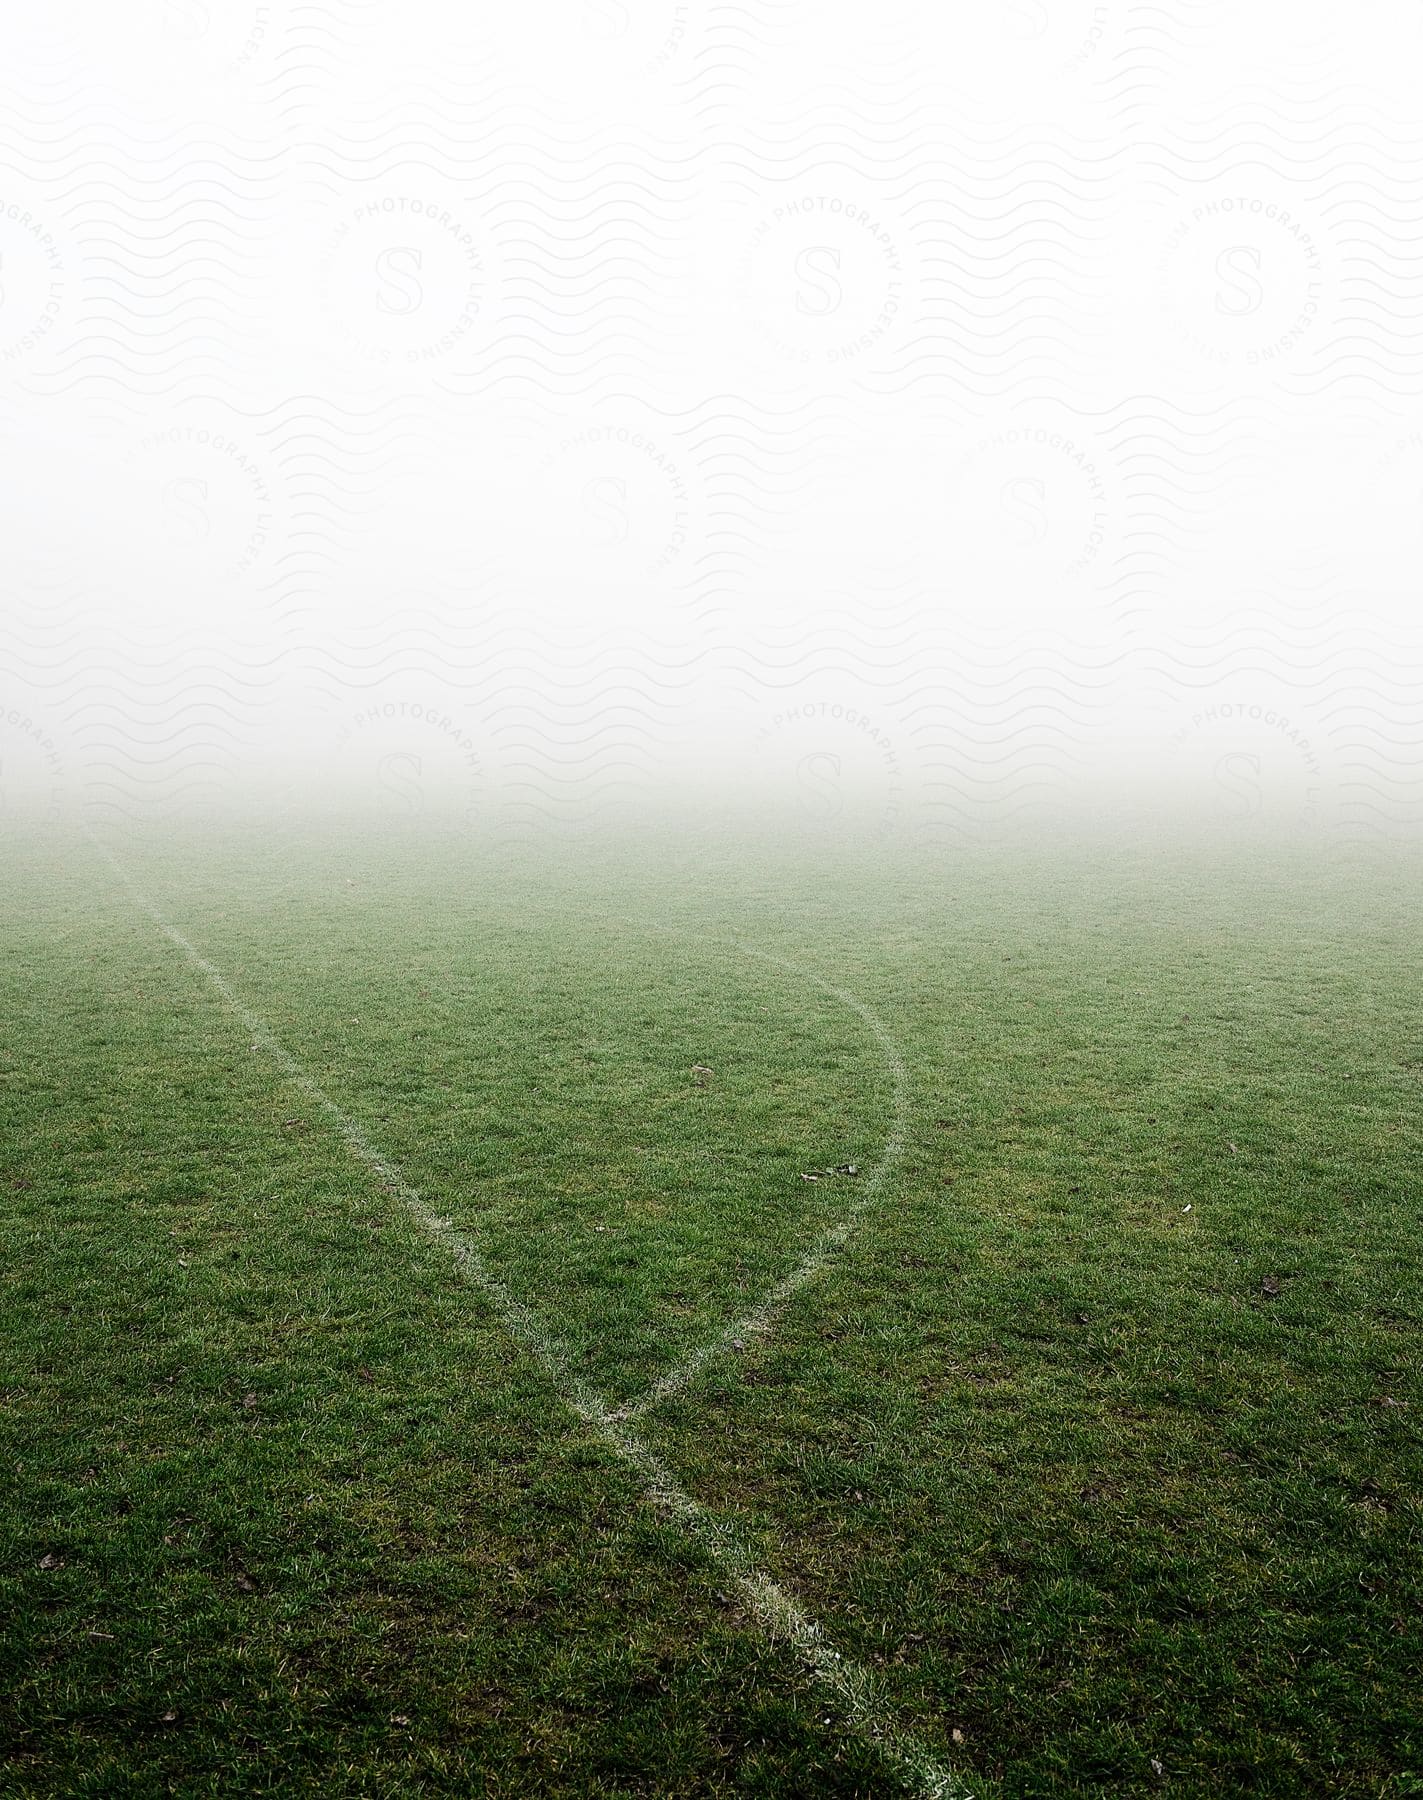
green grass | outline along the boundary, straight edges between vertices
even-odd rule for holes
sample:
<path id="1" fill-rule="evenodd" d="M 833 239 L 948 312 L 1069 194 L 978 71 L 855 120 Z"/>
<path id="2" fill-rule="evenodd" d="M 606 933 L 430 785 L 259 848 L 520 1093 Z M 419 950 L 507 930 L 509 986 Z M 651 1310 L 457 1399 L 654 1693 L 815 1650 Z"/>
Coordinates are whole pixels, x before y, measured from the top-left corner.
<path id="1" fill-rule="evenodd" d="M 939 855 L 674 838 L 502 853 L 473 838 L 330 827 L 198 830 L 114 845 L 126 869 L 325 1091 L 560 1341 L 577 1376 L 620 1407 L 750 1309 L 861 1196 L 894 1125 L 895 1071 L 851 995 L 883 1022 L 904 1061 L 904 1145 L 840 1254 L 776 1318 L 637 1421 L 650 1448 L 873 1677 L 890 1715 L 979 1796 L 1422 1794 L 1419 1368 L 1423 1042 L 1423 854 L 1352 861 L 1300 843 L 1129 847 L 1066 842 Z M 902 1791 L 895 1768 L 584 1421 L 458 1267 L 78 837 L 14 833 L 0 869 L 0 1168 L 5 1745 L 0 1790 L 19 1795 L 875 1795 Z M 807 1183 L 801 1173 L 849 1163 L 864 1173 Z"/>

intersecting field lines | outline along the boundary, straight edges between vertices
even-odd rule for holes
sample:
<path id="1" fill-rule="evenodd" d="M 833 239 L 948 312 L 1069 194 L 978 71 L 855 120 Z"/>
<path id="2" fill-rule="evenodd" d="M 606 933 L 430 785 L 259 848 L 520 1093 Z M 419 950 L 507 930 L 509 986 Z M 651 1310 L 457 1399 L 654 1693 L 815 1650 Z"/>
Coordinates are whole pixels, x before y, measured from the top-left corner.
<path id="1" fill-rule="evenodd" d="M 685 1490 L 629 1422 L 630 1409 L 613 1410 L 572 1368 L 569 1352 L 533 1310 L 515 1297 L 490 1269 L 477 1243 L 432 1209 L 360 1127 L 291 1054 L 220 972 L 139 888 L 107 847 L 91 839 L 131 899 L 210 985 L 252 1038 L 330 1119 L 351 1152 L 406 1209 L 413 1220 L 451 1255 L 506 1329 L 546 1371 L 563 1402 L 642 1483 L 645 1498 L 734 1588 L 768 1636 L 790 1644 L 818 1685 L 834 1699 L 847 1723 L 874 1743 L 904 1785 L 927 1800 L 974 1800 L 973 1790 L 895 1720 L 891 1704 L 870 1672 L 836 1650 L 824 1628 L 763 1568 L 734 1525 L 708 1511 Z M 896 1055 L 896 1127 L 891 1149 L 879 1161 L 881 1175 L 898 1151 L 902 1128 L 902 1067 Z M 799 1286 L 831 1252 L 824 1239 L 802 1266 Z M 786 1291 L 777 1290 L 756 1316 L 765 1320 Z M 656 1385 L 642 1406 L 660 1397 Z M 848 1222 L 834 1241 L 842 1243 Z M 869 1020 L 868 1011 L 851 1002 Z"/>

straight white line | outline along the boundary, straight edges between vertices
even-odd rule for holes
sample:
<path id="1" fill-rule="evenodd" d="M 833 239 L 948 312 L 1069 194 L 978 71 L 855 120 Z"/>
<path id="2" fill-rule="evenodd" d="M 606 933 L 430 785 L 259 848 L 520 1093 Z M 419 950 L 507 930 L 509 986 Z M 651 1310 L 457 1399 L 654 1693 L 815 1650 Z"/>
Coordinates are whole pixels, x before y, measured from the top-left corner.
<path id="1" fill-rule="evenodd" d="M 222 975 L 133 883 L 125 870 L 101 843 L 93 841 L 135 903 L 208 981 L 251 1036 L 331 1119 L 350 1150 L 407 1209 L 416 1222 L 451 1254 L 511 1334 L 545 1368 L 569 1410 L 595 1430 L 605 1445 L 641 1478 L 646 1500 L 704 1554 L 742 1599 L 769 1639 L 789 1642 L 813 1678 L 836 1699 L 845 1721 L 871 1741 L 908 1788 L 928 1800 L 975 1800 L 958 1776 L 943 1767 L 923 1744 L 895 1723 L 892 1708 L 870 1672 L 835 1649 L 823 1627 L 757 1563 L 753 1552 L 731 1523 L 715 1516 L 688 1493 L 642 1439 L 609 1410 L 602 1398 L 571 1372 L 567 1351 L 490 1270 L 476 1244 L 429 1208 L 394 1165 L 372 1145 L 363 1131 L 288 1052 L 262 1019 L 239 998 Z"/>
<path id="2" fill-rule="evenodd" d="M 896 1043 L 878 1015 L 855 996 L 791 962 L 736 940 L 721 940 L 659 926 L 658 930 L 713 943 L 722 943 L 796 975 L 820 988 L 863 1019 L 879 1042 L 892 1077 L 892 1127 L 879 1158 L 861 1182 L 856 1199 L 837 1222 L 825 1228 L 813 1242 L 801 1262 L 753 1307 L 654 1381 L 642 1394 L 623 1404 L 613 1415 L 616 1419 L 637 1419 L 688 1385 L 712 1360 L 730 1351 L 741 1352 L 750 1340 L 767 1335 L 786 1305 L 800 1289 L 816 1278 L 843 1248 L 903 1152 L 907 1121 L 907 1071 Z"/>

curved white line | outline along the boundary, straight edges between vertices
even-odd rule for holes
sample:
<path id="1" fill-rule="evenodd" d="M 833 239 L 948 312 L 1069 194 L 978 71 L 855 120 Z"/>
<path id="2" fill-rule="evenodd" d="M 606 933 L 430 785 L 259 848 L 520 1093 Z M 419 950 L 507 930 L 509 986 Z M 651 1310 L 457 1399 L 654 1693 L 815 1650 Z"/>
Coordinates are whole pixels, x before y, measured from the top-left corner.
<path id="1" fill-rule="evenodd" d="M 905 1785 L 926 1800 L 975 1800 L 957 1776 L 942 1766 L 922 1743 L 895 1722 L 891 1707 L 871 1672 L 836 1651 L 825 1629 L 757 1562 L 753 1551 L 733 1525 L 697 1502 L 644 1442 L 570 1368 L 567 1353 L 530 1309 L 516 1299 L 488 1266 L 476 1245 L 430 1209 L 396 1166 L 371 1144 L 361 1127 L 334 1101 L 234 991 L 223 976 L 137 887 L 106 847 L 91 839 L 135 903 L 206 979 L 250 1034 L 335 1125 L 349 1149 L 406 1208 L 412 1218 L 451 1255 L 508 1331 L 546 1371 L 563 1403 L 596 1432 L 606 1447 L 641 1478 L 645 1499 L 701 1551 L 743 1600 L 768 1638 L 784 1640 L 796 1650 L 810 1675 L 839 1702 L 844 1720 L 874 1744 Z"/>
<path id="2" fill-rule="evenodd" d="M 641 1395 L 618 1408 L 612 1416 L 617 1419 L 636 1419 L 684 1388 L 714 1359 L 730 1351 L 741 1351 L 752 1338 L 765 1337 L 790 1299 L 824 1270 L 844 1246 L 862 1217 L 874 1202 L 888 1174 L 903 1153 L 907 1119 L 907 1070 L 895 1041 L 879 1016 L 856 996 L 792 962 L 736 940 L 719 939 L 654 925 L 656 930 L 726 945 L 808 980 L 855 1013 L 867 1024 L 881 1046 L 892 1080 L 892 1128 L 878 1160 L 858 1186 L 856 1199 L 837 1222 L 825 1228 L 816 1238 L 799 1264 L 771 1288 L 762 1300 L 651 1383 Z"/>

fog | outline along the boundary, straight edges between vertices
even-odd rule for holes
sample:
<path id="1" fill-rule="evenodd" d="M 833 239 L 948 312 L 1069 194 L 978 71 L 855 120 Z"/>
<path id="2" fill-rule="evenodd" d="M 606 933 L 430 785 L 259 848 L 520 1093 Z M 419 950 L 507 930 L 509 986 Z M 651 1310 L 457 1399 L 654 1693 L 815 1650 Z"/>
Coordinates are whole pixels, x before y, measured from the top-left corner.
<path id="1" fill-rule="evenodd" d="M 818 6 L 569 0 L 522 9 L 141 0 L 122 9 L 59 1 L 16 23 L 3 80 L 6 181 L 0 200 L 0 577 L 0 814 L 98 825 L 303 811 L 512 834 L 609 832 L 643 820 L 767 820 L 830 840 L 949 845 L 1074 821 L 1306 833 L 1337 845 L 1400 843 L 1423 817 L 1418 562 L 1423 543 L 1423 273 L 1412 145 L 1423 20 L 1403 5 L 1131 8 L 1078 4 Z"/>

